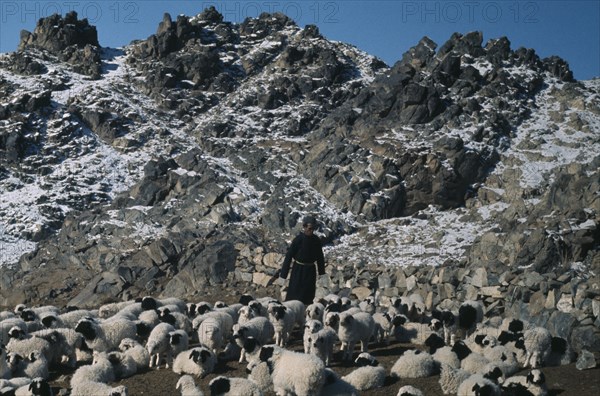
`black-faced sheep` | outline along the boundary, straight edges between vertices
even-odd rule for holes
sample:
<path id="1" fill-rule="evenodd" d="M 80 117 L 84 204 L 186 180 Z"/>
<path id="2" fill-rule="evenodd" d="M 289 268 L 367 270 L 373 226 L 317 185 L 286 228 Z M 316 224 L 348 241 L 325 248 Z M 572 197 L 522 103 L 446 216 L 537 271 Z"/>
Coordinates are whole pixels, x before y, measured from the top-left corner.
<path id="1" fill-rule="evenodd" d="M 209 349 L 205 347 L 198 347 L 182 352 L 175 358 L 173 365 L 173 371 L 178 374 L 187 374 L 194 375 L 201 378 L 214 371 L 217 360 L 216 355 Z"/>
<path id="2" fill-rule="evenodd" d="M 461 304 L 458 313 L 458 325 L 461 330 L 468 336 L 475 330 L 477 323 L 480 323 L 483 319 L 484 311 L 484 307 L 482 301 L 468 300 Z"/>
<path id="3" fill-rule="evenodd" d="M 401 387 L 398 392 L 396 396 L 424 396 L 423 392 L 416 388 L 410 385 L 406 385 L 402 387 Z"/>
<path id="4" fill-rule="evenodd" d="M 326 367 L 325 372 L 325 382 L 321 391 L 321 395 L 334 396 L 358 396 L 358 390 L 350 384 L 344 380 L 339 377 L 339 375 L 332 370 Z"/>
<path id="5" fill-rule="evenodd" d="M 136 370 L 140 371 L 149 367 L 150 357 L 149 353 L 145 347 L 135 340 L 130 338 L 125 338 L 127 339 L 123 339 L 119 345 L 119 350 L 124 353 L 132 357 L 136 364 Z"/>
<path id="6" fill-rule="evenodd" d="M 236 324 L 233 330 L 233 337 L 235 341 L 240 347 L 244 348 L 244 341 L 250 337 L 252 337 L 257 340 L 260 345 L 265 345 L 272 342 L 275 332 L 273 325 L 267 318 L 259 316 L 254 318 L 242 325 Z M 245 351 L 243 348 L 240 357 L 240 363 L 244 361 L 245 357 Z"/>
<path id="7" fill-rule="evenodd" d="M 240 395 L 255 396 L 262 396 L 263 394 L 258 385 L 252 380 L 244 378 L 230 378 L 223 376 L 218 376 L 210 381 L 209 388 L 211 392 L 211 396 L 229 396 L 227 395 L 236 396 Z"/>
<path id="8" fill-rule="evenodd" d="M 271 304 L 268 308 L 269 319 L 273 325 L 275 332 L 275 344 L 282 347 L 286 346 L 290 335 L 295 323 L 295 314 L 289 310 L 286 306 L 277 304 Z"/>
<path id="9" fill-rule="evenodd" d="M 481 374 L 473 374 L 468 378 L 461 383 L 457 391 L 457 395 L 463 396 L 501 396 L 501 389 L 499 385 L 492 380 L 485 377 Z"/>
<path id="10" fill-rule="evenodd" d="M 367 353 L 361 353 L 354 362 L 360 367 L 341 378 L 350 384 L 359 391 L 364 391 L 383 387 L 386 376 L 386 371 L 373 356 Z"/>
<path id="11" fill-rule="evenodd" d="M 502 389 L 505 395 L 512 396 L 522 395 L 545 396 L 548 394 L 545 377 L 542 371 L 538 369 L 534 369 L 524 376 L 522 375 L 510 377 L 505 380 L 502 385 Z"/>
<path id="12" fill-rule="evenodd" d="M 125 338 L 135 338 L 137 329 L 136 324 L 130 320 L 118 318 L 110 319 L 100 322 L 93 318 L 85 318 L 80 320 L 75 328 L 75 331 L 82 334 L 88 347 L 95 351 L 101 352 L 117 349 L 121 340 Z"/>

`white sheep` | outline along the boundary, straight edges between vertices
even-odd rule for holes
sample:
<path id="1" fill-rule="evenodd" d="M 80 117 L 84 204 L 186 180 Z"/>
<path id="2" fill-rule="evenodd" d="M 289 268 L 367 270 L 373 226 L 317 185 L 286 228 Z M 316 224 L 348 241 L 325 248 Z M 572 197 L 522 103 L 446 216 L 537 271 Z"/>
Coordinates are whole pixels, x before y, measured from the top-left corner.
<path id="1" fill-rule="evenodd" d="M 373 314 L 373 318 L 377 326 L 376 331 L 377 337 L 377 341 L 381 343 L 385 341 L 386 344 L 389 345 L 391 335 L 394 334 L 396 328 L 406 323 L 406 317 L 396 314 L 391 315 L 387 312 L 377 312 Z"/>
<path id="2" fill-rule="evenodd" d="M 169 333 L 169 343 L 171 348 L 171 352 L 172 356 L 177 356 L 181 352 L 188 349 L 189 345 L 189 338 L 188 333 L 184 330 L 179 329 Z"/>
<path id="3" fill-rule="evenodd" d="M 361 352 L 368 352 L 368 344 L 371 337 L 374 333 L 375 327 L 375 322 L 370 314 L 363 312 L 359 312 L 353 315 L 347 313 L 347 311 L 340 314 L 340 319 L 338 333 L 338 337 L 341 342 L 345 344 L 343 359 L 351 360 L 355 345 L 359 340 L 361 343 Z"/>
<path id="4" fill-rule="evenodd" d="M 359 303 L 358 307 L 359 307 L 361 311 L 366 312 L 372 315 L 376 312 L 377 308 L 377 305 L 374 296 L 368 296 L 368 297 Z"/>
<path id="5" fill-rule="evenodd" d="M 396 396 L 424 396 L 423 392 L 417 388 L 411 385 L 406 385 L 402 387 L 401 387 L 398 392 Z"/>
<path id="6" fill-rule="evenodd" d="M 158 312 L 160 321 L 166 323 L 172 324 L 175 328 L 184 330 L 189 333 L 192 331 L 193 327 L 192 323 L 185 313 L 178 312 L 173 310 L 176 306 L 171 307 L 161 307 Z"/>
<path id="7" fill-rule="evenodd" d="M 178 298 L 172 297 L 164 298 L 158 300 L 150 296 L 142 297 L 141 304 L 143 310 L 155 310 L 161 307 L 170 305 L 174 305 L 178 307 L 178 312 L 186 312 L 187 308 L 187 304 L 182 300 Z"/>
<path id="8" fill-rule="evenodd" d="M 224 342 L 224 336 L 222 328 L 221 329 L 222 322 L 213 317 L 209 317 L 202 321 L 198 328 L 197 333 L 198 339 L 201 344 L 209 348 L 216 354 L 217 354 L 220 349 L 222 349 Z"/>
<path id="9" fill-rule="evenodd" d="M 230 334 L 231 334 L 234 323 L 233 318 L 227 313 L 223 311 L 210 311 L 198 316 L 192 321 L 192 329 L 197 332 L 202 322 L 208 318 L 216 319 L 219 323 L 218 327 L 221 329 L 221 333 L 225 343 Z"/>
<path id="10" fill-rule="evenodd" d="M 247 306 L 242 306 L 238 311 L 238 318 L 237 323 L 239 324 L 243 324 L 247 322 L 251 319 L 257 316 L 254 310 Z"/>
<path id="11" fill-rule="evenodd" d="M 303 328 L 306 318 L 305 319 L 306 306 L 304 303 L 298 300 L 289 300 L 282 303 L 286 308 L 287 306 L 288 311 L 292 313 L 294 318 L 294 324 L 299 326 L 299 328 Z"/>
<path id="12" fill-rule="evenodd" d="M 293 329 L 295 322 L 295 315 L 287 306 L 275 304 L 269 304 L 268 311 L 269 319 L 273 325 L 275 332 L 275 344 L 282 347 L 286 346 L 290 335 Z"/>
<path id="13" fill-rule="evenodd" d="M 358 396 L 358 390 L 353 386 L 344 380 L 339 377 L 339 375 L 332 370 L 326 367 L 325 372 L 325 382 L 321 391 L 321 395 L 326 396 Z"/>
<path id="14" fill-rule="evenodd" d="M 312 335 L 320 330 L 324 327 L 321 321 L 314 319 L 308 319 L 305 323 L 303 337 L 303 341 L 304 353 L 310 353 L 310 345 L 311 341 L 309 339 Z"/>
<path id="15" fill-rule="evenodd" d="M 146 347 L 150 356 L 149 368 L 156 366 L 158 370 L 163 355 L 167 355 L 166 366 L 168 368 L 172 360 L 172 351 L 169 341 L 169 333 L 175 331 L 175 329 L 171 324 L 165 323 L 161 323 L 155 327 L 150 334 Z"/>
<path id="16" fill-rule="evenodd" d="M 124 338 L 119 345 L 119 350 L 124 353 L 132 357 L 136 364 L 136 371 L 140 371 L 149 367 L 150 355 L 146 348 L 137 341 L 133 339 L 129 338 Z"/>
<path id="17" fill-rule="evenodd" d="M 465 370 L 473 374 L 478 373 L 480 369 L 486 366 L 491 361 L 487 357 L 479 353 L 472 352 L 467 356 L 461 360 L 461 369 Z"/>
<path id="18" fill-rule="evenodd" d="M 129 305 L 135 304 L 135 301 L 131 300 L 129 301 L 111 303 L 105 304 L 99 307 L 98 312 L 98 317 L 102 319 L 106 319 L 116 314 L 124 308 Z"/>
<path id="19" fill-rule="evenodd" d="M 228 314 L 232 317 L 234 323 L 238 322 L 239 320 L 239 311 L 243 306 L 244 305 L 238 303 L 230 305 L 226 305 L 225 303 L 221 302 L 216 302 L 214 308 L 215 311 L 220 312 L 224 312 Z"/>
<path id="20" fill-rule="evenodd" d="M 128 396 L 128 390 L 126 386 L 122 385 L 113 387 L 105 383 L 99 382 L 88 381 L 77 384 L 77 386 L 72 388 L 70 395 L 73 396 L 88 396 L 92 395 L 97 396 Z"/>
<path id="21" fill-rule="evenodd" d="M 403 343 L 409 343 L 417 345 L 424 345 L 426 341 L 431 335 L 436 333 L 430 329 L 428 324 L 424 323 L 408 322 L 400 326 L 395 328 L 394 336 L 398 342 Z"/>
<path id="22" fill-rule="evenodd" d="M 361 366 L 341 378 L 360 391 L 364 391 L 383 387 L 386 376 L 386 371 L 373 356 L 367 353 L 361 353 L 355 361 L 356 365 Z"/>
<path id="23" fill-rule="evenodd" d="M 48 396 L 53 396 L 54 394 L 50 385 L 46 379 L 40 378 L 33 378 L 29 384 L 23 385 L 17 388 L 14 393 L 15 396 L 27 396 L 31 395 Z"/>
<path id="24" fill-rule="evenodd" d="M 116 379 L 129 378 L 137 373 L 137 364 L 135 360 L 131 355 L 124 352 L 118 351 L 112 351 L 107 354 L 109 360 L 113 366 L 113 369 Z"/>
<path id="25" fill-rule="evenodd" d="M 333 354 L 334 346 L 338 339 L 337 333 L 333 329 L 329 328 L 324 328 L 309 336 L 308 339 L 310 345 L 309 352 L 315 355 L 320 358 L 324 362 L 326 366 L 329 366 L 333 358 Z"/>
<path id="26" fill-rule="evenodd" d="M 259 357 L 261 361 L 269 361 L 272 365 L 272 376 L 274 389 L 276 394 L 292 394 L 314 396 L 319 395 L 321 389 L 325 381 L 325 366 L 321 359 L 315 356 L 291 351 L 272 345 L 261 347 Z"/>
<path id="27" fill-rule="evenodd" d="M 451 347 L 447 346 L 437 349 L 432 355 L 433 358 L 439 366 L 446 365 L 456 369 L 460 368 L 461 363 L 458 357 Z"/>
<path id="28" fill-rule="evenodd" d="M 512 375 L 520 370 L 520 366 L 514 353 L 510 349 L 506 347 L 501 345 L 497 345 L 487 350 L 484 355 L 491 363 L 499 367 L 505 377 Z"/>
<path id="29" fill-rule="evenodd" d="M 311 319 L 318 320 L 321 322 L 323 322 L 324 315 L 325 311 L 325 307 L 322 303 L 316 302 L 307 306 L 305 312 L 305 317 L 306 321 L 310 320 Z"/>
<path id="30" fill-rule="evenodd" d="M 70 328 L 53 328 L 55 329 L 42 330 L 31 333 L 31 337 L 38 337 L 47 340 L 51 345 L 51 353 L 47 354 L 47 356 L 50 366 L 53 367 L 63 364 L 71 368 L 75 368 L 77 363 L 77 350 L 83 349 L 84 339 L 83 335 Z"/>
<path id="31" fill-rule="evenodd" d="M 61 358 L 56 356 L 56 351 L 52 346 L 50 342 L 40 337 L 27 336 L 24 339 L 12 338 L 6 346 L 7 352 L 17 354 L 23 357 L 27 357 L 33 352 L 38 352 L 43 354 L 47 361 L 53 361 Z"/>
<path id="32" fill-rule="evenodd" d="M 543 363 L 545 358 L 551 353 L 552 337 L 550 333 L 547 329 L 540 327 L 535 327 L 527 330 L 523 333 L 525 349 L 526 351 L 525 367 L 537 368 Z"/>
<path id="33" fill-rule="evenodd" d="M 391 369 L 391 375 L 395 377 L 404 378 L 422 378 L 432 376 L 436 371 L 436 364 L 432 356 L 429 353 L 418 350 L 407 350 L 394 364 Z"/>
<path id="34" fill-rule="evenodd" d="M 179 353 L 175 359 L 173 365 L 173 371 L 178 374 L 187 374 L 194 375 L 201 378 L 214 371 L 217 361 L 217 357 L 209 348 L 203 347 L 196 347 Z"/>
<path id="35" fill-rule="evenodd" d="M 443 393 L 446 394 L 456 394 L 461 383 L 467 379 L 473 374 L 469 372 L 462 369 L 445 364 L 441 364 L 439 383 Z"/>
<path id="36" fill-rule="evenodd" d="M 191 375 L 182 375 L 179 379 L 176 385 L 176 389 L 180 391 L 182 396 L 204 396 L 204 393 L 197 387 L 193 378 Z"/>
<path id="37" fill-rule="evenodd" d="M 39 378 L 48 379 L 49 375 L 48 362 L 44 354 L 39 351 L 33 351 L 22 357 L 18 355 L 20 361 L 18 363 L 13 369 L 13 377 L 20 377 Z"/>
<path id="38" fill-rule="evenodd" d="M 501 389 L 499 385 L 493 381 L 485 377 L 481 374 L 473 374 L 468 378 L 461 383 L 457 391 L 457 395 L 464 396 L 477 396 L 482 395 L 497 396 L 501 396 Z"/>
<path id="39" fill-rule="evenodd" d="M 507 378 L 502 384 L 502 388 L 507 395 L 518 394 L 524 394 L 536 396 L 544 396 L 548 395 L 548 392 L 546 384 L 545 376 L 541 370 L 537 369 L 530 370 L 526 376 L 520 375 Z"/>
<path id="40" fill-rule="evenodd" d="M 93 361 L 91 365 L 85 365 L 78 368 L 74 373 L 70 381 L 71 387 L 74 391 L 79 387 L 84 388 L 86 383 L 95 382 L 108 383 L 116 380 L 112 365 L 108 358 L 108 355 L 104 352 L 101 353 L 95 352 Z M 88 395 L 93 393 L 87 393 Z"/>
<path id="41" fill-rule="evenodd" d="M 244 348 L 244 341 L 250 337 L 252 337 L 257 340 L 260 345 L 265 345 L 271 342 L 273 339 L 275 332 L 273 325 L 267 318 L 259 316 L 254 318 L 242 325 L 236 324 L 233 329 L 233 337 L 235 341 L 242 349 L 239 362 L 243 362 L 246 357 L 246 354 Z"/>
<path id="42" fill-rule="evenodd" d="M 4 320 L 0 322 L 0 344 L 6 345 L 9 341 L 11 337 L 9 335 L 9 331 L 14 327 L 18 327 L 24 334 L 28 333 L 27 325 L 23 319 L 16 317 L 10 318 Z"/>
<path id="43" fill-rule="evenodd" d="M 77 323 L 75 330 L 83 335 L 86 343 L 92 350 L 100 352 L 113 350 L 118 348 L 120 341 L 125 338 L 135 338 L 137 329 L 135 323 L 129 320 L 120 318 L 110 319 L 100 322 L 93 318 L 84 318 Z"/>
<path id="44" fill-rule="evenodd" d="M 252 359 L 247 367 L 248 378 L 254 381 L 259 387 L 263 394 L 270 394 L 274 393 L 273 385 L 273 381 L 271 375 L 268 363 L 261 361 L 258 359 Z"/>
<path id="45" fill-rule="evenodd" d="M 218 376 L 210 381 L 209 388 L 212 396 L 224 396 L 228 395 L 235 396 L 241 395 L 248 396 L 262 396 L 263 394 L 258 385 L 252 380 L 245 378 L 230 378 L 223 376 Z"/>

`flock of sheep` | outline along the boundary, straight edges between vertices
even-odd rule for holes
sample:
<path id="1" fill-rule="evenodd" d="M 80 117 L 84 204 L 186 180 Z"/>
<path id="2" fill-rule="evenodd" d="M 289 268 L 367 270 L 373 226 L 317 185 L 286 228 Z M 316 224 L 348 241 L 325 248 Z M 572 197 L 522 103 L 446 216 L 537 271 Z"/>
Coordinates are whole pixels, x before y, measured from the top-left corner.
<path id="1" fill-rule="evenodd" d="M 248 378 L 215 377 L 209 384 L 210 395 L 356 395 L 363 391 L 383 387 L 387 377 L 418 378 L 440 375 L 439 383 L 444 394 L 473 395 L 547 395 L 547 390 L 540 366 L 567 364 L 573 361 L 574 354 L 566 340 L 551 335 L 547 330 L 516 319 L 495 317 L 484 319 L 484 305 L 478 301 L 465 301 L 456 312 L 436 309 L 428 313 L 420 295 L 387 299 L 385 307 L 373 296 L 359 302 L 331 294 L 307 306 L 299 301 L 280 302 L 272 298 L 255 299 L 244 294 L 236 305 L 203 302 L 191 304 L 175 298 L 157 299 L 149 296 L 139 300 L 103 305 L 98 310 L 70 309 L 63 312 L 52 306 L 30 308 L 20 304 L 12 311 L 0 311 L 0 395 L 53 395 L 48 383 L 49 371 L 59 367 L 73 369 L 70 385 L 70 395 L 127 395 L 127 387 L 109 384 L 145 370 L 165 367 L 180 375 L 176 388 L 183 396 L 203 395 L 194 380 L 214 372 L 219 360 L 247 362 Z M 404 352 L 388 370 L 368 352 L 370 342 L 389 343 L 391 339 L 417 346 Z M 357 367 L 345 376 L 340 376 L 330 367 L 338 347 L 342 360 Z M 303 352 L 288 349 L 293 330 L 303 331 Z M 404 386 L 398 390 L 397 396 L 422 395 L 421 391 L 411 386 Z M 531 368 L 527 375 L 514 375 L 523 368 Z M 355 347 L 359 342 L 361 352 L 356 356 Z"/>

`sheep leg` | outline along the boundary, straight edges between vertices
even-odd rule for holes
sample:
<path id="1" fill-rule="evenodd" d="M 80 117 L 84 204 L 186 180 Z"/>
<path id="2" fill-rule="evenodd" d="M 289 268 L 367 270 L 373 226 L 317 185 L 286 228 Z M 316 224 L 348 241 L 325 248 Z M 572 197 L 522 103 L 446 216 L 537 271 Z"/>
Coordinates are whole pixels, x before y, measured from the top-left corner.
<path id="1" fill-rule="evenodd" d="M 365 340 L 361 340 L 361 352 L 368 352 L 368 344 L 369 340 L 367 339 Z"/>

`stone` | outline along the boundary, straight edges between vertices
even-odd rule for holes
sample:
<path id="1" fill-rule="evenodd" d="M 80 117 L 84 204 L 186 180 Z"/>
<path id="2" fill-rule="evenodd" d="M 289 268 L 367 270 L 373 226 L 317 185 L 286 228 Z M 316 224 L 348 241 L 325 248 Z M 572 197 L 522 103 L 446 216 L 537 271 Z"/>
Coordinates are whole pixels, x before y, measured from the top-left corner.
<path id="1" fill-rule="evenodd" d="M 356 298 L 360 301 L 362 301 L 368 297 L 372 294 L 372 292 L 369 288 L 360 286 L 361 287 L 358 287 L 352 288 L 352 294 L 356 296 Z"/>
<path id="2" fill-rule="evenodd" d="M 264 255 L 262 259 L 262 263 L 266 266 L 277 269 L 281 268 L 281 266 L 283 263 L 285 256 L 282 254 L 274 252 L 269 252 Z"/>
<path id="3" fill-rule="evenodd" d="M 500 286 L 485 286 L 487 287 L 482 287 L 479 291 L 479 292 L 482 296 L 491 297 L 495 299 L 501 299 L 505 296 L 504 295 Z"/>
<path id="4" fill-rule="evenodd" d="M 258 272 L 254 272 L 252 279 L 252 282 L 258 285 L 265 287 L 267 286 L 267 284 L 271 278 L 271 276 L 267 274 Z"/>
<path id="5" fill-rule="evenodd" d="M 476 287 L 481 288 L 485 286 L 488 286 L 488 277 L 486 269 L 482 267 L 478 267 L 480 268 L 476 268 L 472 276 L 471 284 Z"/>
<path id="6" fill-rule="evenodd" d="M 573 300 L 571 295 L 567 294 L 563 294 L 560 298 L 556 305 L 556 308 L 560 311 L 568 313 L 569 312 L 573 311 L 575 308 L 573 304 Z"/>
<path id="7" fill-rule="evenodd" d="M 530 314 L 535 316 L 542 312 L 544 308 L 546 301 L 546 296 L 540 291 L 533 293 L 529 301 L 529 306 Z"/>
<path id="8" fill-rule="evenodd" d="M 600 317 L 600 300 L 596 299 L 592 300 L 592 312 L 593 316 L 597 318 Z"/>
<path id="9" fill-rule="evenodd" d="M 576 364 L 576 368 L 579 370 L 585 370 L 595 368 L 597 363 L 595 357 L 593 353 L 587 350 L 582 350 L 577 360 Z"/>
<path id="10" fill-rule="evenodd" d="M 383 289 L 392 287 L 392 280 L 391 278 L 388 274 L 384 273 L 378 277 L 378 287 Z"/>
<path id="11" fill-rule="evenodd" d="M 409 292 L 414 291 L 417 287 L 417 280 L 416 276 L 412 275 L 407 278 L 406 279 L 406 290 Z"/>
<path id="12" fill-rule="evenodd" d="M 551 310 L 556 308 L 557 303 L 558 299 L 556 293 L 556 289 L 552 289 L 548 291 L 547 297 L 544 306 L 545 309 L 547 309 Z"/>

